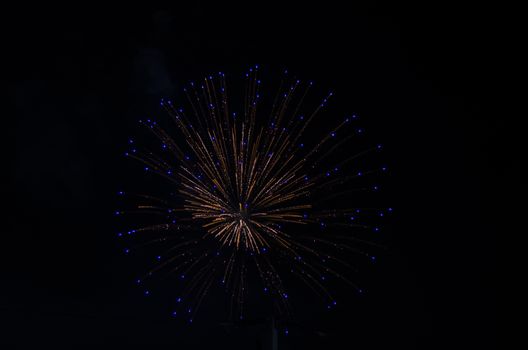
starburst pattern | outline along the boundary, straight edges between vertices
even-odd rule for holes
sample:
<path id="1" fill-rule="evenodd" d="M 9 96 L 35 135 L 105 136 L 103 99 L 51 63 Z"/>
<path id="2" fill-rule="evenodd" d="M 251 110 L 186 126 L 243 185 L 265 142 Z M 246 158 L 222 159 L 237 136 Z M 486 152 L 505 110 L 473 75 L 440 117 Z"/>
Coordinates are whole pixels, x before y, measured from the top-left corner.
<path id="1" fill-rule="evenodd" d="M 354 180 L 387 170 L 384 166 L 368 169 L 358 169 L 354 162 L 370 152 L 381 149 L 380 145 L 364 149 L 351 155 L 343 151 L 363 129 L 350 127 L 355 115 L 344 118 L 310 145 L 303 141 L 311 126 L 334 94 L 329 93 L 310 113 L 302 114 L 305 101 L 312 98 L 310 94 L 313 84 L 285 76 L 268 111 L 261 112 L 261 82 L 257 76 L 258 66 L 248 72 L 241 113 L 232 112 L 224 73 L 207 77 L 199 84 L 192 83 L 184 91 L 187 101 L 186 109 L 174 106 L 172 101 L 161 100 L 161 105 L 175 122 L 177 136 L 151 120 L 141 121 L 161 142 L 162 154 L 134 148 L 125 155 L 145 163 L 145 170 L 163 177 L 177 190 L 175 198 L 170 200 L 144 195 L 135 195 L 141 200 L 131 212 L 162 214 L 162 222 L 128 231 L 129 236 L 148 231 L 158 233 L 159 237 L 147 240 L 143 245 L 157 243 L 166 249 L 158 264 L 146 274 L 147 279 L 155 272 L 179 273 L 180 279 L 188 281 L 176 301 L 188 300 L 190 319 L 215 281 L 220 282 L 230 293 L 231 303 L 240 317 L 243 311 L 244 296 L 247 292 L 247 272 L 251 267 L 260 277 L 263 292 L 271 295 L 279 312 L 288 312 L 289 304 L 280 264 L 286 265 L 288 271 L 325 299 L 329 306 L 335 305 L 335 300 L 325 284 L 326 276 L 333 276 L 360 290 L 342 270 L 351 270 L 347 260 L 330 254 L 332 249 L 374 258 L 360 248 L 368 241 L 350 234 L 352 229 L 379 230 L 371 225 L 357 223 L 357 219 L 366 213 L 382 216 L 386 212 L 368 208 L 332 206 L 332 203 L 351 203 L 350 195 L 359 191 L 378 191 L 378 185 L 350 189 Z M 336 229 L 337 234 L 329 234 L 331 228 Z"/>

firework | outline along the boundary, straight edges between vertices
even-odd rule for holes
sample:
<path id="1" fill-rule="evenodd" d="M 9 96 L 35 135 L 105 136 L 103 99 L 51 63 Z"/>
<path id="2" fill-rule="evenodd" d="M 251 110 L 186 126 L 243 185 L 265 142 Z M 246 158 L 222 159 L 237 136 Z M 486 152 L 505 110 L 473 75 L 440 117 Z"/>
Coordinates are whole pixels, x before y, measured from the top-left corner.
<path id="1" fill-rule="evenodd" d="M 138 200 L 135 209 L 126 212 L 162 214 L 160 222 L 128 231 L 128 235 L 143 236 L 143 245 L 158 243 L 164 251 L 158 258 L 159 262 L 137 283 L 142 283 L 156 272 L 175 275 L 186 283 L 176 299 L 178 303 L 186 300 L 190 321 L 214 282 L 220 282 L 229 293 L 234 312 L 241 317 L 248 288 L 248 271 L 255 271 L 262 283 L 262 292 L 272 297 L 278 313 L 289 313 L 288 293 L 284 282 L 286 270 L 323 298 L 328 305 L 335 305 L 335 299 L 324 283 L 330 275 L 360 290 L 344 271 L 351 269 L 346 260 L 331 254 L 334 249 L 373 258 L 359 248 L 365 241 L 353 235 L 353 229 L 378 230 L 369 224 L 358 224 L 356 219 L 369 212 L 368 208 L 350 207 L 358 190 L 377 190 L 378 186 L 350 189 L 353 181 L 371 174 L 386 171 L 385 167 L 362 169 L 357 167 L 356 161 L 369 152 L 381 149 L 379 145 L 350 154 L 345 149 L 362 130 L 351 126 L 355 116 L 347 116 L 311 144 L 306 134 L 314 132 L 313 125 L 333 94 L 329 93 L 306 114 L 304 110 L 308 100 L 312 101 L 312 83 L 285 76 L 269 108 L 261 108 L 261 82 L 258 76 L 258 67 L 253 67 L 246 75 L 245 93 L 241 101 L 231 101 L 228 97 L 225 73 L 207 77 L 199 84 L 191 83 L 184 91 L 186 98 L 185 107 L 178 107 L 168 100 L 162 100 L 161 105 L 174 121 L 175 129 L 173 133 L 152 120 L 140 121 L 160 140 L 161 152 L 133 149 L 125 154 L 143 163 L 146 171 L 165 178 L 170 193 L 174 188 L 176 196 L 165 198 L 143 195 L 134 195 Z M 373 213 L 383 215 L 380 211 L 369 210 Z"/>

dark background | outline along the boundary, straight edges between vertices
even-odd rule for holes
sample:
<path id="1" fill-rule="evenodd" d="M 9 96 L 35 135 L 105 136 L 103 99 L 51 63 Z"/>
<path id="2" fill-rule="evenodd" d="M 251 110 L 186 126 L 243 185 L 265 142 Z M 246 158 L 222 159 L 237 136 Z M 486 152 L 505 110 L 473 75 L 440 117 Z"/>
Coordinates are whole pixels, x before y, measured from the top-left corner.
<path id="1" fill-rule="evenodd" d="M 360 298 L 352 296 L 343 311 L 297 320 L 302 324 L 321 327 L 330 335 L 322 338 L 293 327 L 289 336 L 280 338 L 283 348 L 419 349 L 462 348 L 493 348 L 495 334 L 495 219 L 501 191 L 496 182 L 519 179 L 518 171 L 496 147 L 506 120 L 490 115 L 489 82 L 492 78 L 490 56 L 494 22 L 490 19 L 491 9 L 443 2 L 431 6 L 403 5 L 336 6 L 325 3 L 287 8 L 266 3 L 236 7 L 200 4 L 173 6 L 111 9 L 72 7 L 18 9 L 6 12 L 4 51 L 8 61 L 3 79 L 8 83 L 7 124 L 1 129 L 9 145 L 4 163 L 2 245 L 0 304 L 0 342 L 26 348 L 79 344 L 109 344 L 122 349 L 130 345 L 173 344 L 173 348 L 251 348 L 255 343 L 252 331 L 237 330 L 233 334 L 206 322 L 188 327 L 171 320 L 162 304 L 141 295 L 132 282 L 136 272 L 126 259 L 115 236 L 116 193 L 127 180 L 130 167 L 122 155 L 129 135 L 137 133 L 137 120 L 153 113 L 160 97 L 174 95 L 184 82 L 220 70 L 237 75 L 250 64 L 258 63 L 278 71 L 286 68 L 335 90 L 340 98 L 350 103 L 350 111 L 361 115 L 376 138 L 384 141 L 392 170 L 388 198 L 395 211 L 386 234 L 390 249 L 363 275 L 369 293 Z"/>

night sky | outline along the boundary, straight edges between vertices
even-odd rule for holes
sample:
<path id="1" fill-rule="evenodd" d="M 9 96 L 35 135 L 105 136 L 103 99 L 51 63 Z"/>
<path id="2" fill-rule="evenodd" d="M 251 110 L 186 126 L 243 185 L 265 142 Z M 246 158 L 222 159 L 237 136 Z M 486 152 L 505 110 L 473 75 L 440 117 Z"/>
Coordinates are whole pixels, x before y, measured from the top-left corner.
<path id="1" fill-rule="evenodd" d="M 176 348 L 255 349 L 255 328 L 226 329 L 218 325 L 217 306 L 204 311 L 203 321 L 189 326 L 170 319 L 168 306 L 154 296 L 146 299 L 133 283 L 141 265 L 124 256 L 116 235 L 118 223 L 112 214 L 119 205 L 116 192 L 143 179 L 123 155 L 129 136 L 140 134 L 137 120 L 146 117 L 166 118 L 158 108 L 160 97 L 177 96 L 184 83 L 221 70 L 237 77 L 252 64 L 264 65 L 269 72 L 287 69 L 334 91 L 343 111 L 360 114 L 374 142 L 382 140 L 391 171 L 383 201 L 394 208 L 394 215 L 386 222 L 383 240 L 388 247 L 374 265 L 362 267 L 361 282 L 369 292 L 360 297 L 350 293 L 342 308 L 330 313 L 303 310 L 287 337 L 281 336 L 280 349 L 396 349 L 493 348 L 495 333 L 495 206 L 502 192 L 495 183 L 498 178 L 518 179 L 518 173 L 495 146 L 505 125 L 504 119 L 488 116 L 487 82 L 491 79 L 486 59 L 488 31 L 484 12 L 479 7 L 440 3 L 436 6 L 320 6 L 286 8 L 265 3 L 245 8 L 200 5 L 173 6 L 112 9 L 71 7 L 13 10 L 4 46 L 8 62 L 3 80 L 9 85 L 4 117 L 9 120 L 2 130 L 8 145 L 2 190 L 3 206 L 0 289 L 0 343 L 26 348 L 83 344 L 111 345 L 115 348 L 169 344 Z M 223 299 L 212 297 L 213 305 Z"/>

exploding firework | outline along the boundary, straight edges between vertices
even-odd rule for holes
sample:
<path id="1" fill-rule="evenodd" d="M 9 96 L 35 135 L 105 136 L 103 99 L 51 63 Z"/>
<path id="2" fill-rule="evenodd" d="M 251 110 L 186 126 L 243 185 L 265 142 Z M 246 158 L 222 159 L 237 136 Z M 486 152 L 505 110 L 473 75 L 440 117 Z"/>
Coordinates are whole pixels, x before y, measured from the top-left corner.
<path id="1" fill-rule="evenodd" d="M 164 199 L 157 196 L 130 194 L 136 201 L 133 210 L 119 211 L 115 214 L 152 213 L 161 217 L 155 224 L 141 226 L 119 236 L 138 236 L 143 242 L 134 248 L 155 244 L 164 251 L 157 258 L 158 262 L 138 283 L 143 284 L 157 274 L 176 275 L 182 287 L 175 298 L 178 303 L 185 301 L 190 321 L 214 283 L 220 283 L 228 293 L 232 311 L 241 318 L 248 289 L 248 274 L 258 275 L 262 285 L 259 289 L 271 298 L 276 311 L 281 314 L 291 312 L 285 280 L 294 276 L 321 297 L 327 305 L 335 305 L 335 300 L 325 281 L 330 278 L 338 279 L 362 292 L 346 273 L 352 269 L 346 256 L 352 254 L 374 259 L 362 250 L 368 240 L 354 234 L 357 230 L 378 231 L 366 217 L 380 215 L 392 209 L 382 211 L 357 206 L 358 191 L 378 191 L 378 185 L 366 186 L 361 179 L 386 170 L 382 165 L 364 170 L 357 165 L 364 155 L 380 149 L 379 145 L 350 154 L 349 147 L 363 131 L 353 125 L 355 115 L 345 117 L 322 135 L 314 124 L 333 94 L 329 93 L 306 113 L 307 101 L 312 101 L 312 82 L 303 82 L 285 75 L 268 108 L 261 107 L 261 83 L 255 66 L 246 75 L 245 93 L 239 101 L 228 98 L 226 78 L 223 73 L 207 77 L 199 84 L 192 83 L 183 91 L 187 99 L 182 107 L 173 105 L 172 101 L 162 99 L 161 104 L 173 121 L 173 133 L 153 120 L 140 121 L 155 135 L 161 146 L 161 151 L 140 150 L 134 146 L 126 155 L 143 163 L 147 172 L 156 174 L 165 179 L 167 194 Z M 362 185 L 357 188 L 350 187 L 355 181 Z M 317 142 L 310 142 L 318 132 Z"/>

